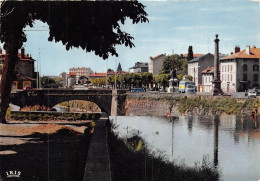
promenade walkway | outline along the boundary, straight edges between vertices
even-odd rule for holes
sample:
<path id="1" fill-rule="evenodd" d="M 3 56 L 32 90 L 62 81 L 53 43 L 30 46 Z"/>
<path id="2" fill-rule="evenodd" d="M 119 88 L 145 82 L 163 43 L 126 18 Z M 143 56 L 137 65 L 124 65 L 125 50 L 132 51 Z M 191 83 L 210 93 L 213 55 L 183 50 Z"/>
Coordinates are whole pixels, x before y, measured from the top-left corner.
<path id="1" fill-rule="evenodd" d="M 101 117 L 96 123 L 94 132 L 92 136 L 89 148 L 86 164 L 84 176 L 84 181 L 111 181 L 110 160 L 108 151 L 107 138 L 106 122 L 108 121 L 108 117 L 107 115 L 102 113 Z"/>

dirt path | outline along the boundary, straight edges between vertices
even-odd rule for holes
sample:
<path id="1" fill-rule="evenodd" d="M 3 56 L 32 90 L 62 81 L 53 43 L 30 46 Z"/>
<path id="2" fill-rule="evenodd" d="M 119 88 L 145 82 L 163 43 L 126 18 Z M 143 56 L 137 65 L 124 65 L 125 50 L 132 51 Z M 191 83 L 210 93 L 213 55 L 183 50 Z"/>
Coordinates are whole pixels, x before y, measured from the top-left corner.
<path id="1" fill-rule="evenodd" d="M 17 170 L 21 172 L 21 180 L 72 180 L 82 180 L 90 137 L 92 137 L 88 134 L 84 134 L 88 124 L 73 125 L 63 124 L 52 124 L 0 124 L 0 178 L 5 180 L 7 171 Z"/>

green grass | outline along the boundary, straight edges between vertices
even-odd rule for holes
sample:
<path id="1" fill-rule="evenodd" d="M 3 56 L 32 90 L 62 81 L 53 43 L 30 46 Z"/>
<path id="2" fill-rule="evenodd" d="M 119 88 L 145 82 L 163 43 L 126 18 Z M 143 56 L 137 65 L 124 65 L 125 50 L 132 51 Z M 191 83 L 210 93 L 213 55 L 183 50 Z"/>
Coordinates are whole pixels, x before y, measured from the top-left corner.
<path id="1" fill-rule="evenodd" d="M 255 105 L 260 105 L 260 102 L 256 99 L 248 99 L 243 103 L 244 102 L 239 102 L 234 98 L 230 97 L 226 98 L 227 97 L 219 98 L 208 98 L 200 97 L 201 96 L 197 97 L 182 98 L 178 101 L 179 105 L 179 112 L 183 114 L 187 112 L 191 112 L 196 109 L 202 110 L 203 113 L 206 114 L 210 112 L 210 111 L 215 114 L 219 114 L 236 115 L 240 114 L 243 108 L 245 111 L 245 113 L 250 113 Z"/>

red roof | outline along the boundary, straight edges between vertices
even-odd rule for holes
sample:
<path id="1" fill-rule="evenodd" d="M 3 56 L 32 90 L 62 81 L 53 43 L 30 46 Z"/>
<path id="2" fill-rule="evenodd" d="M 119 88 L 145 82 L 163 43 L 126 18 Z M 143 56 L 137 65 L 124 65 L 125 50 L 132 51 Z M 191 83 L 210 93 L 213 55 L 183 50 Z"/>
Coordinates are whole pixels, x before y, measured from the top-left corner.
<path id="1" fill-rule="evenodd" d="M 196 58 L 202 56 L 204 54 L 193 54 L 193 57 Z M 182 57 L 186 57 L 184 58 L 188 57 L 188 54 L 187 53 L 182 55 L 184 56 Z"/>
<path id="2" fill-rule="evenodd" d="M 206 73 L 214 73 L 214 67 L 208 67 L 200 73 L 203 73 L 201 74 Z"/>
<path id="3" fill-rule="evenodd" d="M 88 77 L 106 77 L 107 73 L 92 73 L 88 75 L 90 76 Z"/>
<path id="4" fill-rule="evenodd" d="M 69 75 L 72 76 L 76 76 L 76 72 L 70 72 Z"/>
<path id="5" fill-rule="evenodd" d="M 248 54 L 246 53 L 246 49 L 245 49 L 241 51 L 236 53 L 229 56 L 227 56 L 221 59 L 222 60 L 228 59 L 241 58 L 250 58 L 248 59 L 252 58 L 253 59 L 260 58 L 260 48 L 253 47 L 251 48 L 250 49 L 250 54 Z"/>
<path id="6" fill-rule="evenodd" d="M 160 54 L 156 56 L 151 58 L 151 60 L 154 60 L 161 56 L 166 55 L 164 54 Z"/>

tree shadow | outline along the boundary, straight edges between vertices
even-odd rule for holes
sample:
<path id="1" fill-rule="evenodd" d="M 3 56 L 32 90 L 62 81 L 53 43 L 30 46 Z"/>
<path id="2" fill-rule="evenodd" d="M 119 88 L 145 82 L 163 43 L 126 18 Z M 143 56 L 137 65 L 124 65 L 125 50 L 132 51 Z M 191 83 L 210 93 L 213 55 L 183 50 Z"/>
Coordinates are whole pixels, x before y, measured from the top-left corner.
<path id="1" fill-rule="evenodd" d="M 91 138 L 91 134 L 77 134 L 66 129 L 60 129 L 57 133 L 51 134 L 45 134 L 35 133 L 29 136 L 14 136 L 19 138 L 29 138 L 26 143 L 17 145 L 0 145 L 0 151 L 8 150 L 12 150 L 18 153 L 15 154 L 0 155 L 0 173 L 2 180 L 13 180 L 8 178 L 6 172 L 9 171 L 21 171 L 21 176 L 18 180 L 27 180 L 25 181 L 34 180 L 82 180 L 83 178 L 89 144 Z M 1 136 L 0 137 L 4 137 L 8 138 L 10 136 Z"/>

